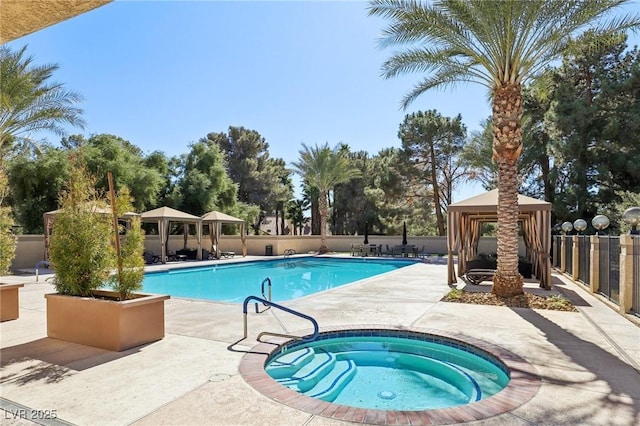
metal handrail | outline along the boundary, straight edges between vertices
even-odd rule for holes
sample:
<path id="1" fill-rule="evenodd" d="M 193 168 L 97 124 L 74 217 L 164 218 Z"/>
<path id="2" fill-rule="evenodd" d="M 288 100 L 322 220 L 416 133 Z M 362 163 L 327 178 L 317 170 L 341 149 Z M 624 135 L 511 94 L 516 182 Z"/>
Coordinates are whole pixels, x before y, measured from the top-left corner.
<path id="1" fill-rule="evenodd" d="M 40 281 L 39 280 L 39 271 L 40 267 L 43 267 L 48 269 L 50 265 L 50 262 L 47 260 L 40 260 L 35 266 L 35 270 L 36 282 Z"/>
<path id="2" fill-rule="evenodd" d="M 298 336 L 286 334 L 269 332 L 261 332 L 256 339 L 259 340 L 264 335 L 268 335 L 280 337 L 295 338 L 305 341 L 312 341 L 316 339 L 319 333 L 319 327 L 317 321 L 312 317 L 262 298 L 255 296 L 248 296 L 243 303 L 244 329 L 244 337 L 246 340 L 248 333 L 248 328 L 247 311 L 248 303 L 253 300 L 261 302 L 265 305 L 277 308 L 283 311 L 310 321 L 313 325 L 314 331 L 311 337 L 307 336 Z"/>
<path id="3" fill-rule="evenodd" d="M 272 299 L 272 284 L 269 276 L 262 281 L 261 286 L 261 293 L 263 298 L 269 301 L 273 300 Z M 268 307 L 262 311 L 259 311 L 258 304 L 259 303 L 255 303 L 255 312 L 257 313 L 261 313 L 266 311 L 267 310 L 271 307 L 266 304 L 263 304 Z M 268 298 L 265 294 L 265 283 L 268 283 Z"/>

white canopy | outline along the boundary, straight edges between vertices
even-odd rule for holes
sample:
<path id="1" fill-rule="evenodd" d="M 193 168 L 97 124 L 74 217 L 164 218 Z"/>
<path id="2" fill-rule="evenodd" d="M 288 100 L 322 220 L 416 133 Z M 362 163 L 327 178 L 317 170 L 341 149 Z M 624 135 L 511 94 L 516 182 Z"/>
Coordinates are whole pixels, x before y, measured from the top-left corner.
<path id="1" fill-rule="evenodd" d="M 221 232 L 221 227 L 223 223 L 232 224 L 240 224 L 240 233 L 242 244 L 242 255 L 246 257 L 247 250 L 246 246 L 245 225 L 245 221 L 218 211 L 211 211 L 201 217 L 202 222 L 211 224 L 209 232 L 212 246 L 215 250 L 215 257 L 220 259 L 220 244 L 219 244 Z"/>
<path id="2" fill-rule="evenodd" d="M 202 221 L 200 217 L 165 206 L 145 212 L 140 215 L 142 222 L 150 223 L 157 222 L 159 235 L 161 243 L 161 261 L 166 264 L 167 252 L 167 246 L 170 222 L 180 222 L 186 225 L 192 223 L 196 224 L 197 239 L 198 245 L 196 259 L 201 260 L 202 256 L 202 246 L 201 242 L 202 226 Z M 186 237 L 188 230 L 185 228 L 185 242 Z"/>

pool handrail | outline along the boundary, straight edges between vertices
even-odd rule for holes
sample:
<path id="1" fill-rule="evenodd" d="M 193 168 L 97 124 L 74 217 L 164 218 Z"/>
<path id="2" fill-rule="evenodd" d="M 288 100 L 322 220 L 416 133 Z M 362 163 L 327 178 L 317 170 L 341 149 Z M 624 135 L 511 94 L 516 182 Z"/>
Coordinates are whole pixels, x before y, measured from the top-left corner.
<path id="1" fill-rule="evenodd" d="M 244 327 L 244 338 L 246 339 L 248 335 L 248 323 L 247 312 L 248 303 L 252 300 L 260 302 L 267 306 L 273 307 L 307 320 L 313 324 L 314 331 L 311 337 L 307 336 L 298 336 L 287 334 L 268 332 L 262 332 L 257 336 L 256 340 L 258 340 L 264 335 L 301 339 L 303 341 L 312 341 L 316 339 L 319 333 L 319 327 L 317 321 L 312 317 L 302 313 L 257 296 L 252 295 L 245 298 L 243 305 Z"/>
<path id="2" fill-rule="evenodd" d="M 268 277 L 262 281 L 261 286 L 261 293 L 263 298 L 269 301 L 273 300 L 272 299 L 272 284 L 271 279 Z M 269 309 L 270 309 L 271 305 L 263 304 L 268 307 L 262 311 L 259 311 L 258 304 L 256 301 L 255 306 L 255 311 L 256 313 L 260 313 L 264 312 Z M 265 283 L 268 283 L 268 298 L 265 294 Z"/>

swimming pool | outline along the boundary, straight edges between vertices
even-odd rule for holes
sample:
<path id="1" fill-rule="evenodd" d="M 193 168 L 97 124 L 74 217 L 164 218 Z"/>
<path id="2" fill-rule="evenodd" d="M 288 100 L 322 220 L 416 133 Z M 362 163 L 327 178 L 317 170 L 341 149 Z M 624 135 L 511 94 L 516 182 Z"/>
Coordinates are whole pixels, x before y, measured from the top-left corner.
<path id="1" fill-rule="evenodd" d="M 393 332 L 366 332 L 356 330 L 349 333 L 323 335 L 311 343 L 294 343 L 284 347 L 269 360 L 265 368 L 268 374 L 282 385 L 313 398 L 348 406 L 384 410 L 422 410 L 451 407 L 476 402 L 494 395 L 505 387 L 509 380 L 506 368 L 500 361 L 473 347 L 439 337 Z"/>
<path id="2" fill-rule="evenodd" d="M 290 300 L 337 287 L 359 280 L 392 271 L 415 263 L 415 260 L 399 259 L 346 258 L 332 258 L 302 257 L 276 260 L 247 262 L 202 267 L 171 269 L 173 270 L 146 273 L 143 282 L 143 292 L 167 294 L 178 297 L 202 299 L 236 303 L 241 303 L 248 295 L 261 295 L 261 282 L 268 277 L 272 283 L 272 301 L 276 302 Z"/>

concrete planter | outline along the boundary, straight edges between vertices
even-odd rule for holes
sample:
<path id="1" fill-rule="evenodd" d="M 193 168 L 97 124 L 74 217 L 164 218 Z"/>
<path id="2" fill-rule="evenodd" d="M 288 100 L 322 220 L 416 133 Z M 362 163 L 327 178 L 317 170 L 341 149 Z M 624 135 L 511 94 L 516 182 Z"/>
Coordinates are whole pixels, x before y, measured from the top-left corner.
<path id="1" fill-rule="evenodd" d="M 19 316 L 19 289 L 25 285 L 23 284 L 0 283 L 0 321 L 4 321 L 17 319 Z"/>
<path id="2" fill-rule="evenodd" d="M 47 302 L 47 333 L 48 337 L 101 348 L 113 351 L 121 351 L 147 343 L 162 339 L 165 333 L 164 320 L 164 301 L 171 297 L 167 295 L 135 294 L 133 299 L 124 301 L 108 300 L 117 296 L 116 292 L 106 291 L 93 291 L 94 295 L 99 298 L 70 296 L 54 293 L 45 295 Z"/>

